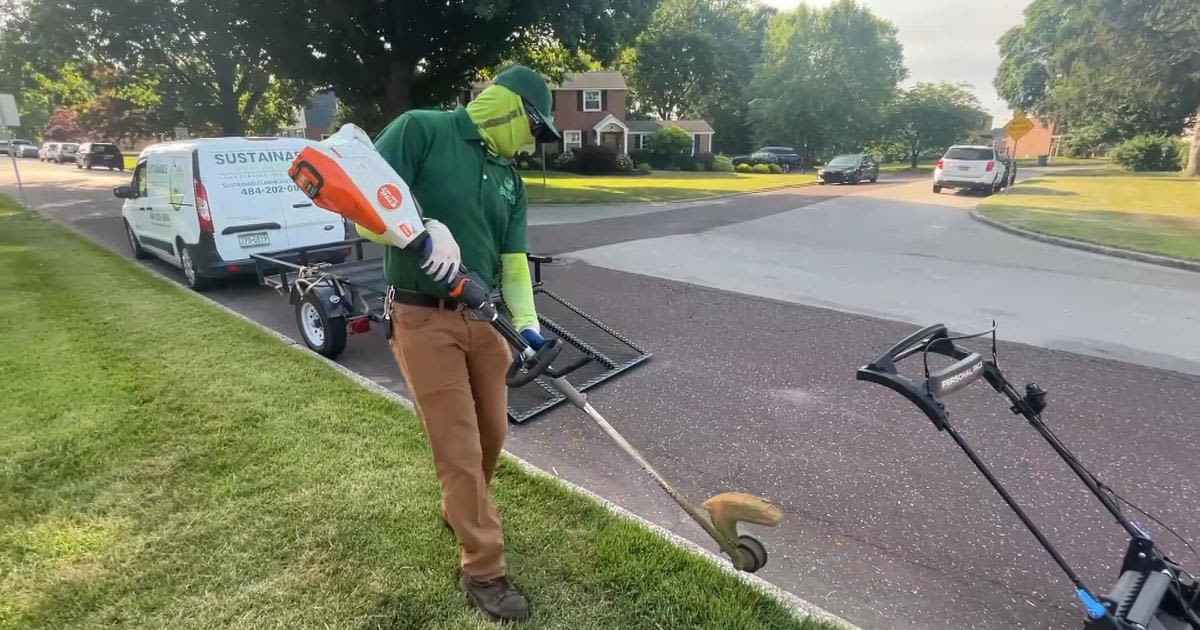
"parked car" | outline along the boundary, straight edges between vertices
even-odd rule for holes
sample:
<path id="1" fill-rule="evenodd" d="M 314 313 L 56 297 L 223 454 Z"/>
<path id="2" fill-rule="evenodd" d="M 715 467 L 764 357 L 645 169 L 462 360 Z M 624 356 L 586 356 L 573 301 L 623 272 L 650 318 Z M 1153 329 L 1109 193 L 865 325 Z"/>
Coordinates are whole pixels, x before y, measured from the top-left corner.
<path id="1" fill-rule="evenodd" d="M 37 158 L 39 153 L 39 149 L 36 145 L 30 144 L 25 145 L 18 145 L 16 150 L 17 150 L 16 156 L 22 158 Z"/>
<path id="2" fill-rule="evenodd" d="M 80 143 L 66 142 L 61 143 L 56 143 L 56 146 L 46 152 L 47 157 L 47 161 L 53 161 L 60 164 L 67 162 L 74 163 L 78 149 Z"/>
<path id="3" fill-rule="evenodd" d="M 744 163 L 752 165 L 763 163 L 770 164 L 778 164 L 785 173 L 799 168 L 799 155 L 793 147 L 769 146 L 760 149 L 751 154 L 732 157 L 732 162 L 735 166 Z"/>
<path id="4" fill-rule="evenodd" d="M 938 160 L 933 176 L 933 192 L 938 193 L 944 188 L 979 190 L 994 194 L 1009 184 L 1007 160 L 996 152 L 995 147 L 978 145 L 957 145 L 949 148 L 943 157 Z"/>
<path id="5" fill-rule="evenodd" d="M 871 155 L 863 154 L 843 154 L 834 157 L 824 166 L 818 170 L 819 184 L 838 183 L 857 184 L 866 179 L 873 183 L 878 180 L 879 172 L 879 164 Z"/>
<path id="6" fill-rule="evenodd" d="M 285 173 L 297 153 L 316 142 L 300 138 L 213 138 L 162 143 L 145 148 L 138 158 L 130 184 L 112 189 L 115 196 L 124 200 L 122 215 L 129 244 L 136 258 L 156 256 L 181 268 L 189 287 L 202 291 L 228 276 L 254 272 L 255 266 L 249 254 L 301 247 L 315 247 L 343 241 L 346 235 L 343 219 L 314 205 Z M 341 262 L 348 250 L 329 250 L 327 261 Z"/>
<path id="7" fill-rule="evenodd" d="M 85 142 L 78 146 L 75 158 L 76 167 L 90 169 L 96 166 L 105 166 L 112 170 L 124 170 L 124 159 L 119 149 L 115 144 L 103 142 Z"/>
<path id="8" fill-rule="evenodd" d="M 38 151 L 38 157 L 40 161 L 47 161 L 51 153 L 59 143 L 46 141 L 42 144 Z"/>
<path id="9" fill-rule="evenodd" d="M 13 139 L 11 140 L 0 140 L 0 155 L 8 155 L 11 149 L 15 147 L 18 151 L 21 146 L 34 144 L 31 141 L 23 139 Z"/>

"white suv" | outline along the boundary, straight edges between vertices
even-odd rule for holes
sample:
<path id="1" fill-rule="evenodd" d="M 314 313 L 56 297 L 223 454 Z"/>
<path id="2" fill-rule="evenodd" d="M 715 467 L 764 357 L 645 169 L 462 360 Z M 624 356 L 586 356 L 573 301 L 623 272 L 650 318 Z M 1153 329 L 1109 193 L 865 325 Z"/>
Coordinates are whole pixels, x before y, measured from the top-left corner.
<path id="1" fill-rule="evenodd" d="M 938 193 L 944 188 L 972 189 L 996 193 L 1008 184 L 1007 161 L 991 146 L 955 145 L 949 148 L 943 157 L 939 159 L 933 177 L 933 192 Z"/>

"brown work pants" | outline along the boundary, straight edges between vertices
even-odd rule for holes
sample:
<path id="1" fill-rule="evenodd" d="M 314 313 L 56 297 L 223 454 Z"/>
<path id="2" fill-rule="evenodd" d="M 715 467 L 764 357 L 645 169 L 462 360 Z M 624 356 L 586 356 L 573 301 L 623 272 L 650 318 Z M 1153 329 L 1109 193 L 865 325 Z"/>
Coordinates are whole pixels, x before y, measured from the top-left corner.
<path id="1" fill-rule="evenodd" d="M 465 574 L 478 581 L 490 580 L 505 574 L 504 546 L 500 518 L 492 500 L 489 486 L 507 431 L 507 389 L 504 375 L 512 356 L 505 341 L 489 323 L 472 320 L 466 312 L 446 308 L 394 304 L 392 308 L 393 337 L 390 345 L 416 406 L 431 449 L 441 488 L 444 513 L 462 548 L 461 566 Z"/>

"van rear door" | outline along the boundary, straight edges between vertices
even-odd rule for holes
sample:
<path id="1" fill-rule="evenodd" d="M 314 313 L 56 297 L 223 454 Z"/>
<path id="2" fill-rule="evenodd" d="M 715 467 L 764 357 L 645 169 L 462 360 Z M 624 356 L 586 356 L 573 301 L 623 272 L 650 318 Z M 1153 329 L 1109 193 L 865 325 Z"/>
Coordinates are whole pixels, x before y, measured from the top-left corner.
<path id="1" fill-rule="evenodd" d="M 316 142 L 301 138 L 232 138 L 224 141 L 207 143 L 199 151 L 197 172 L 208 196 L 213 220 L 215 246 L 223 261 L 245 260 L 253 253 L 274 251 L 298 247 L 308 247 L 342 241 L 345 237 L 344 224 L 339 216 L 314 206 L 286 174 L 297 153 Z"/>

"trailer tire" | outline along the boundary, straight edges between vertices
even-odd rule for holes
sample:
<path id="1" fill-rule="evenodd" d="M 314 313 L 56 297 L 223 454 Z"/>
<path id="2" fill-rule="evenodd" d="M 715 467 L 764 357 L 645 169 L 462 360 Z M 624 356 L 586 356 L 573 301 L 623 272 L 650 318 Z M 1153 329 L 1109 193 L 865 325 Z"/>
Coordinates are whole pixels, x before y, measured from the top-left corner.
<path id="1" fill-rule="evenodd" d="M 316 291 L 309 291 L 296 303 L 295 312 L 296 320 L 300 335 L 306 346 L 315 352 L 330 359 L 335 358 L 344 351 L 347 341 L 347 330 L 346 319 L 344 315 L 331 316 L 319 295 Z"/>

